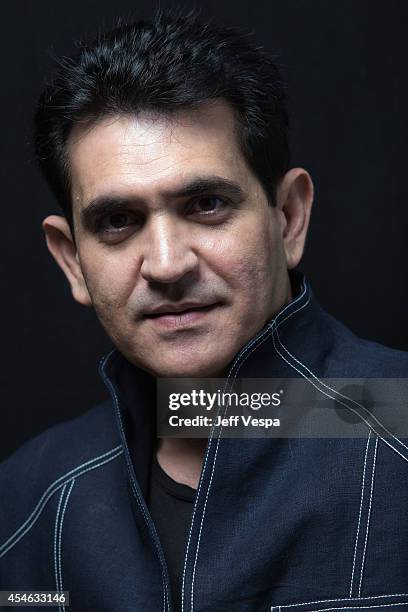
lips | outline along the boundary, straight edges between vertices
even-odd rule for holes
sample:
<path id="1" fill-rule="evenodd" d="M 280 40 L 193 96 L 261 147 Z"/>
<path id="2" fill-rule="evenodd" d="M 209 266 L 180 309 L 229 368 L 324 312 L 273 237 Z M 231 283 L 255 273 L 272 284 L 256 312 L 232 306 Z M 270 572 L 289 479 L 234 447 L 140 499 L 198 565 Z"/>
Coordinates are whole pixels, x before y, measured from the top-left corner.
<path id="1" fill-rule="evenodd" d="M 214 303 L 206 306 L 191 306 L 183 310 L 173 311 L 165 311 L 157 313 L 152 313 L 145 315 L 145 319 L 149 320 L 152 324 L 161 328 L 165 328 L 172 330 L 183 328 L 188 328 L 200 323 L 208 316 L 210 316 L 211 313 L 220 303 Z"/>
<path id="2" fill-rule="evenodd" d="M 204 306 L 187 306 L 181 310 L 171 310 L 165 311 L 165 310 L 155 313 L 150 313 L 145 315 L 145 317 L 152 318 L 156 318 L 164 316 L 179 316 L 189 312 L 198 311 L 206 311 L 211 309 L 216 304 L 211 304 Z"/>

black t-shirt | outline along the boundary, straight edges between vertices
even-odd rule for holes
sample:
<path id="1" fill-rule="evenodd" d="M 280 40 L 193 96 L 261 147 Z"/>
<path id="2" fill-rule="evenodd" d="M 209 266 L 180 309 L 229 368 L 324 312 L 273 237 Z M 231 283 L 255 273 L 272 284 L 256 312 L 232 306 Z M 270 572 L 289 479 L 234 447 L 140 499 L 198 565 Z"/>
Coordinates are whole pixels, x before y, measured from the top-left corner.
<path id="1" fill-rule="evenodd" d="M 174 612 L 181 612 L 181 594 L 185 552 L 196 490 L 186 485 L 178 483 L 165 473 L 158 462 L 155 453 L 153 453 L 147 503 L 163 548 L 170 578 Z"/>

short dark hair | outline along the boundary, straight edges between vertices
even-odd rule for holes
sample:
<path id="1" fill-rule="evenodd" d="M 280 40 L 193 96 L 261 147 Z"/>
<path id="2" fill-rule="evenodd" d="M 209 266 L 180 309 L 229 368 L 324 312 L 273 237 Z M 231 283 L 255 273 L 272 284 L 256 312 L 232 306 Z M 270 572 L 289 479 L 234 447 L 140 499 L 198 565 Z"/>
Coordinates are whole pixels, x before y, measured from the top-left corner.
<path id="1" fill-rule="evenodd" d="M 73 231 L 72 202 L 71 198 L 69 164 L 66 153 L 66 143 L 71 130 L 78 121 L 95 120 L 103 116 L 130 114 L 146 111 L 170 114 L 206 101 L 221 98 L 228 102 L 235 113 L 240 143 L 244 157 L 264 188 L 270 204 L 274 206 L 277 181 L 289 167 L 288 118 L 286 103 L 286 90 L 277 65 L 265 51 L 248 40 L 248 36 L 230 28 L 222 28 L 202 23 L 194 10 L 185 16 L 176 12 L 158 11 L 153 21 L 133 21 L 122 23 L 109 32 L 100 33 L 91 44 L 78 43 L 78 51 L 73 57 L 60 59 L 55 74 L 40 97 L 34 120 L 34 138 L 35 154 L 43 174 L 57 200 Z"/>

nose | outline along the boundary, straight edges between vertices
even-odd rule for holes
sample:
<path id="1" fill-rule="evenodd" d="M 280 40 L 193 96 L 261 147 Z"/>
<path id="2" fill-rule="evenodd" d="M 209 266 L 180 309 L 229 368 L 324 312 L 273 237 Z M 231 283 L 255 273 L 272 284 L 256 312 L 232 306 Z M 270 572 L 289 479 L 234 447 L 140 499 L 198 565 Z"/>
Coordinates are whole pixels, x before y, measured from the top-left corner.
<path id="1" fill-rule="evenodd" d="M 174 283 L 195 271 L 198 265 L 198 258 L 192 247 L 191 240 L 191 234 L 186 226 L 180 227 L 175 220 L 166 215 L 160 215 L 155 220 L 151 219 L 148 230 L 145 235 L 145 244 L 142 263 L 140 271 L 143 278 L 147 281 L 153 283 Z"/>

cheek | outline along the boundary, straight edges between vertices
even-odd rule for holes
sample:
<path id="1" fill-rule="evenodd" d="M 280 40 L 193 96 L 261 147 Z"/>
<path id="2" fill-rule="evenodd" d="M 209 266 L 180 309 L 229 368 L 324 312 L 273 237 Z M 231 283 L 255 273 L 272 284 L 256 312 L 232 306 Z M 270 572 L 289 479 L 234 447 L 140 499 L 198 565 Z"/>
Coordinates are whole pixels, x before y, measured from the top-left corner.
<path id="1" fill-rule="evenodd" d="M 113 312 L 117 315 L 121 308 L 125 307 L 129 296 L 134 287 L 134 275 L 131 263 L 128 258 L 115 258 L 111 256 L 107 257 L 93 251 L 87 251 L 81 258 L 81 266 L 89 292 L 92 298 L 93 304 L 99 316 L 105 319 L 110 318 Z"/>
<path id="2" fill-rule="evenodd" d="M 211 251 L 215 269 L 228 283 L 230 287 L 240 299 L 250 300 L 254 303 L 266 293 L 270 295 L 270 288 L 273 283 L 279 269 L 280 251 L 279 237 L 275 229 L 269 226 L 265 220 L 265 223 L 247 224 L 242 231 L 234 231 L 217 243 Z"/>

